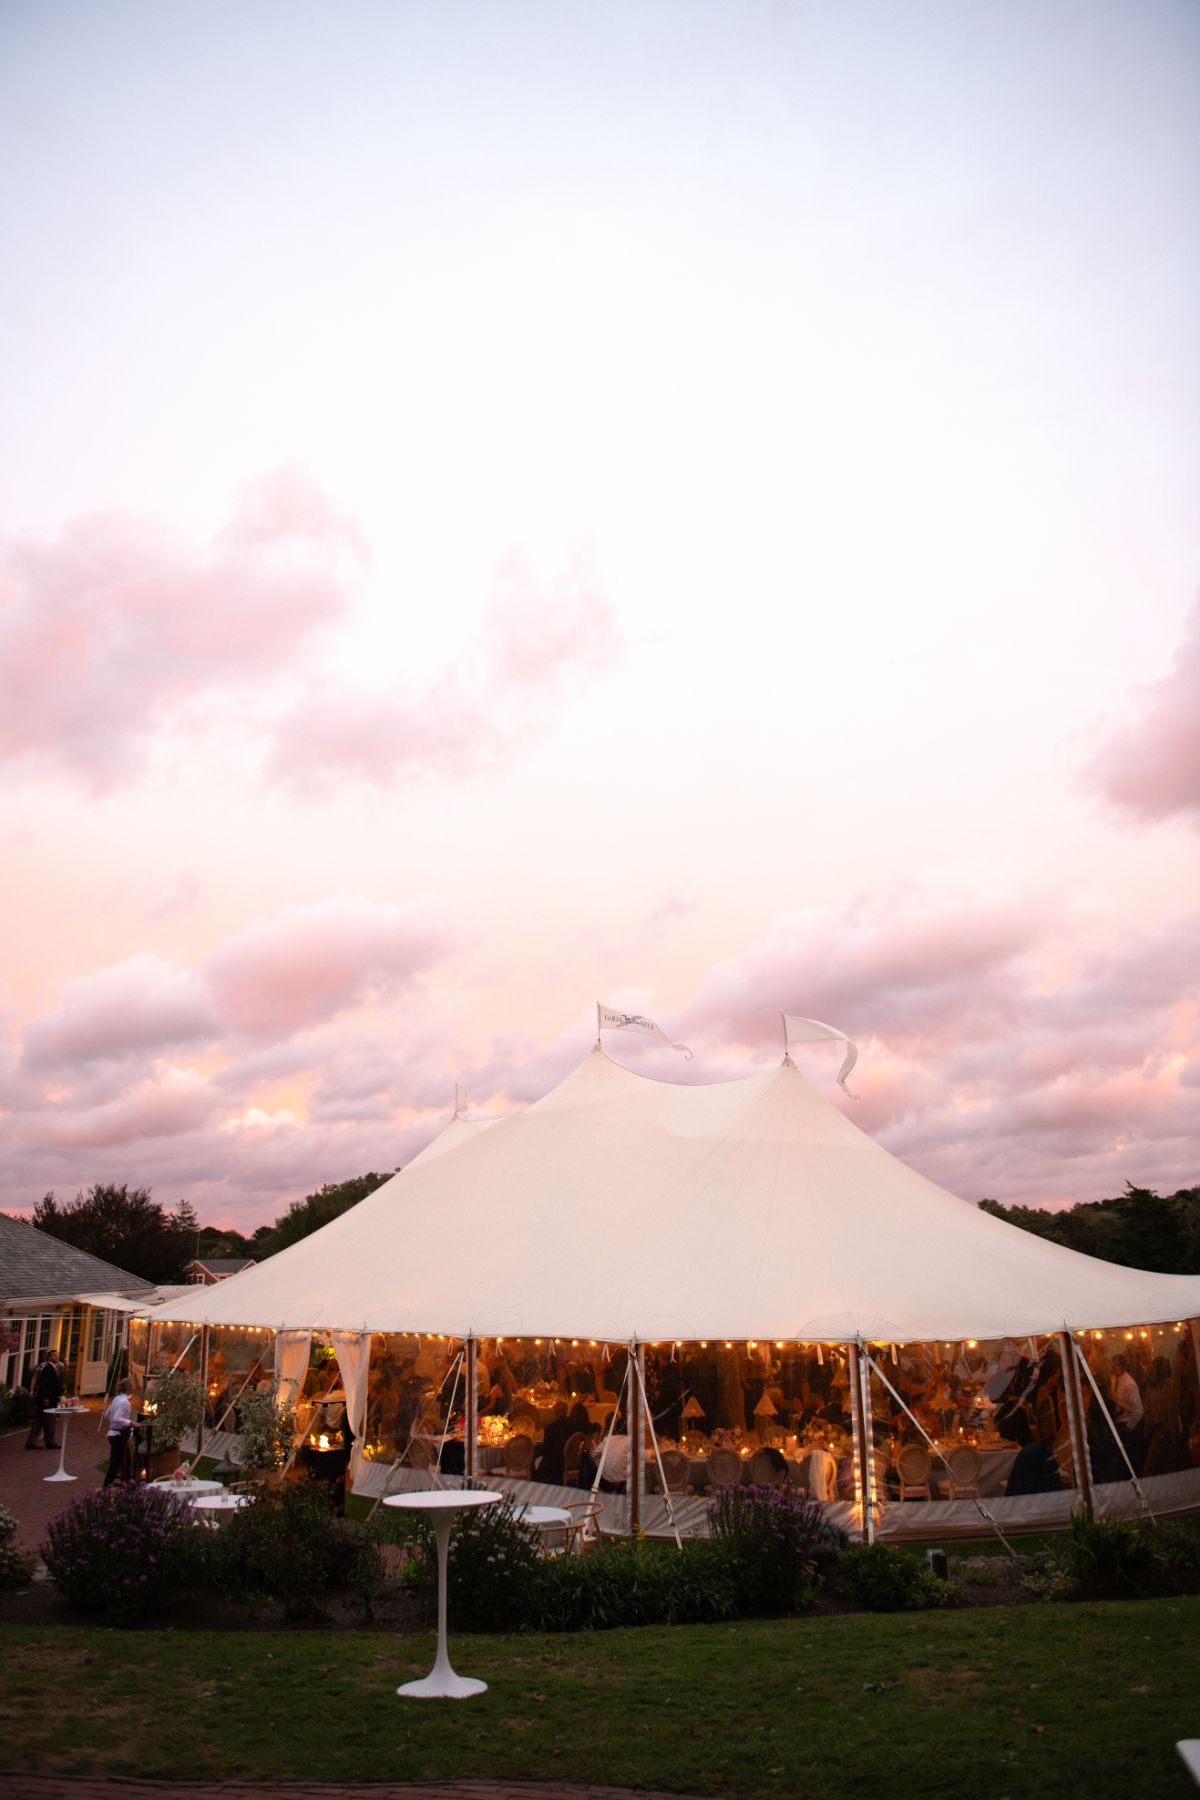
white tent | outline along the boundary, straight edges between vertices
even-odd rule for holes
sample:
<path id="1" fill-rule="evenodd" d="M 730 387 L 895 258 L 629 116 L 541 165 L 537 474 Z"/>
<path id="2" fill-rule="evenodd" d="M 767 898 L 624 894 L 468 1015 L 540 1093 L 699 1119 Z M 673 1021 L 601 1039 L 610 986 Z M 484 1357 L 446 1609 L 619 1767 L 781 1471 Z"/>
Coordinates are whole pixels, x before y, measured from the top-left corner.
<path id="1" fill-rule="evenodd" d="M 1200 1315 L 1200 1276 L 1170 1276 L 1120 1268 L 1036 1238 L 965 1203 L 889 1155 L 807 1082 L 790 1059 L 766 1074 L 714 1085 L 674 1085 L 633 1074 L 596 1048 L 560 1085 L 520 1114 L 491 1123 L 457 1120 L 420 1157 L 339 1219 L 255 1268 L 149 1312 L 150 1319 L 353 1332 L 423 1332 L 462 1338 L 561 1334 L 617 1342 L 712 1338 L 898 1342 L 1022 1337 L 1071 1329 L 1171 1323 Z"/>

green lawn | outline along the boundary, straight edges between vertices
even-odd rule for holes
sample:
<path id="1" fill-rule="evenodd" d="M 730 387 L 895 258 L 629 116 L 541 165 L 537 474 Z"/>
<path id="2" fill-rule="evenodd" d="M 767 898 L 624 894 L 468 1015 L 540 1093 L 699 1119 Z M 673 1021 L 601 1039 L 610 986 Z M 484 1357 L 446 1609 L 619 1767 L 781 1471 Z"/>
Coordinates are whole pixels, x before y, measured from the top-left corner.
<path id="1" fill-rule="evenodd" d="M 395 1686 L 429 1669 L 433 1640 L 371 1632 L 219 1633 L 10 1627 L 3 1634 L 2 1765 L 10 1770 L 161 1777 L 386 1781 L 489 1776 L 650 1787 L 690 1794 L 842 1800 L 845 1795 L 1034 1797 L 1168 1800 L 1195 1792 L 1173 1749 L 1176 1738 L 1200 1734 L 1200 1598 L 883 1616 L 854 1615 L 550 1637 L 452 1639 L 455 1664 L 491 1683 L 487 1696 L 461 1703 L 401 1701 Z"/>

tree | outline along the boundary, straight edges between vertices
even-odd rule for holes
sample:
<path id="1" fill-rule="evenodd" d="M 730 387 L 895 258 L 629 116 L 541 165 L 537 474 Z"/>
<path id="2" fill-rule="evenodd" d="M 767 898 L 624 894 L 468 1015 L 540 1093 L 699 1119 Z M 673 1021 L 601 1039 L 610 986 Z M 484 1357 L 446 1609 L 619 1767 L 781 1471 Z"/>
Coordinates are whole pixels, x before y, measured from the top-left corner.
<path id="1" fill-rule="evenodd" d="M 391 1178 L 391 1173 L 371 1172 L 338 1184 L 326 1184 L 300 1201 L 293 1202 L 284 1214 L 277 1218 L 272 1228 L 261 1228 L 255 1233 L 250 1253 L 262 1260 L 300 1240 L 347 1211 Z"/>
<path id="2" fill-rule="evenodd" d="M 1158 1272 L 1186 1274 L 1200 1273 L 1200 1187 L 1179 1190 L 1169 1197 L 1128 1183 L 1125 1194 L 1097 1202 L 1087 1202 L 1056 1212 L 1028 1206 L 1005 1207 L 991 1198 L 980 1202 L 981 1209 L 1013 1225 L 1071 1249 L 1129 1267 Z"/>
<path id="3" fill-rule="evenodd" d="M 195 1216 L 186 1202 L 181 1202 L 179 1214 L 171 1215 L 151 1199 L 150 1189 L 119 1185 L 95 1185 L 85 1192 L 80 1190 L 73 1201 L 60 1203 L 51 1190 L 35 1208 L 32 1221 L 36 1228 L 131 1273 L 156 1283 L 180 1281 L 185 1263 L 195 1254 Z"/>

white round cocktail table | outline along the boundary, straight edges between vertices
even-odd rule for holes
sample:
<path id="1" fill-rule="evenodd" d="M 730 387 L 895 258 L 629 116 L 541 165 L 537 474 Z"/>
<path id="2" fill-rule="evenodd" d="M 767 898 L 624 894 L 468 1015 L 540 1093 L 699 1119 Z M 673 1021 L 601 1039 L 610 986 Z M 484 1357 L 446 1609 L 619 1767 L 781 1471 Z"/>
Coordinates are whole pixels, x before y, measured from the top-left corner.
<path id="1" fill-rule="evenodd" d="M 68 1422 L 73 1418 L 87 1415 L 88 1409 L 84 1407 L 64 1407 L 46 1408 L 46 1415 L 61 1420 L 60 1443 L 60 1461 L 57 1470 L 43 1479 L 50 1482 L 72 1482 L 79 1479 L 65 1471 L 65 1450 Z"/>
<path id="2" fill-rule="evenodd" d="M 246 1495 L 223 1492 L 196 1496 L 190 1503 L 194 1511 L 203 1514 L 215 1527 L 221 1518 L 237 1511 L 250 1504 L 250 1498 Z"/>
<path id="3" fill-rule="evenodd" d="M 402 1685 L 396 1690 L 399 1696 L 422 1698 L 467 1698 L 487 1691 L 487 1683 L 477 1679 L 461 1677 L 453 1670 L 448 1656 L 446 1622 L 446 1581 L 449 1537 L 456 1513 L 472 1508 L 499 1503 L 503 1497 L 499 1492 L 478 1490 L 430 1490 L 387 1496 L 382 1503 L 387 1507 L 427 1513 L 435 1534 L 438 1558 L 438 1641 L 434 1667 L 428 1676 Z"/>

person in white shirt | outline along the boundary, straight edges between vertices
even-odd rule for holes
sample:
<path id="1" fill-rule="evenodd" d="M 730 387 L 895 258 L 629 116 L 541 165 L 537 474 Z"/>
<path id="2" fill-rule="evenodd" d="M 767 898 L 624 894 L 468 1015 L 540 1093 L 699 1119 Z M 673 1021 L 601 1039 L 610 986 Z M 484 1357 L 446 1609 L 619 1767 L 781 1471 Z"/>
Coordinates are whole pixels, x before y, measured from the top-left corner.
<path id="1" fill-rule="evenodd" d="M 102 1417 L 102 1426 L 106 1425 L 109 1448 L 109 1465 L 102 1485 L 106 1487 L 123 1476 L 134 1421 L 130 1396 L 132 1384 L 128 1378 L 121 1382 L 115 1395 Z"/>
<path id="2" fill-rule="evenodd" d="M 1144 1452 L 1144 1435 L 1142 1427 L 1144 1407 L 1141 1391 L 1129 1361 L 1122 1355 L 1116 1355 L 1112 1362 L 1112 1395 L 1117 1428 L 1129 1460 L 1136 1473 L 1140 1474 Z"/>

